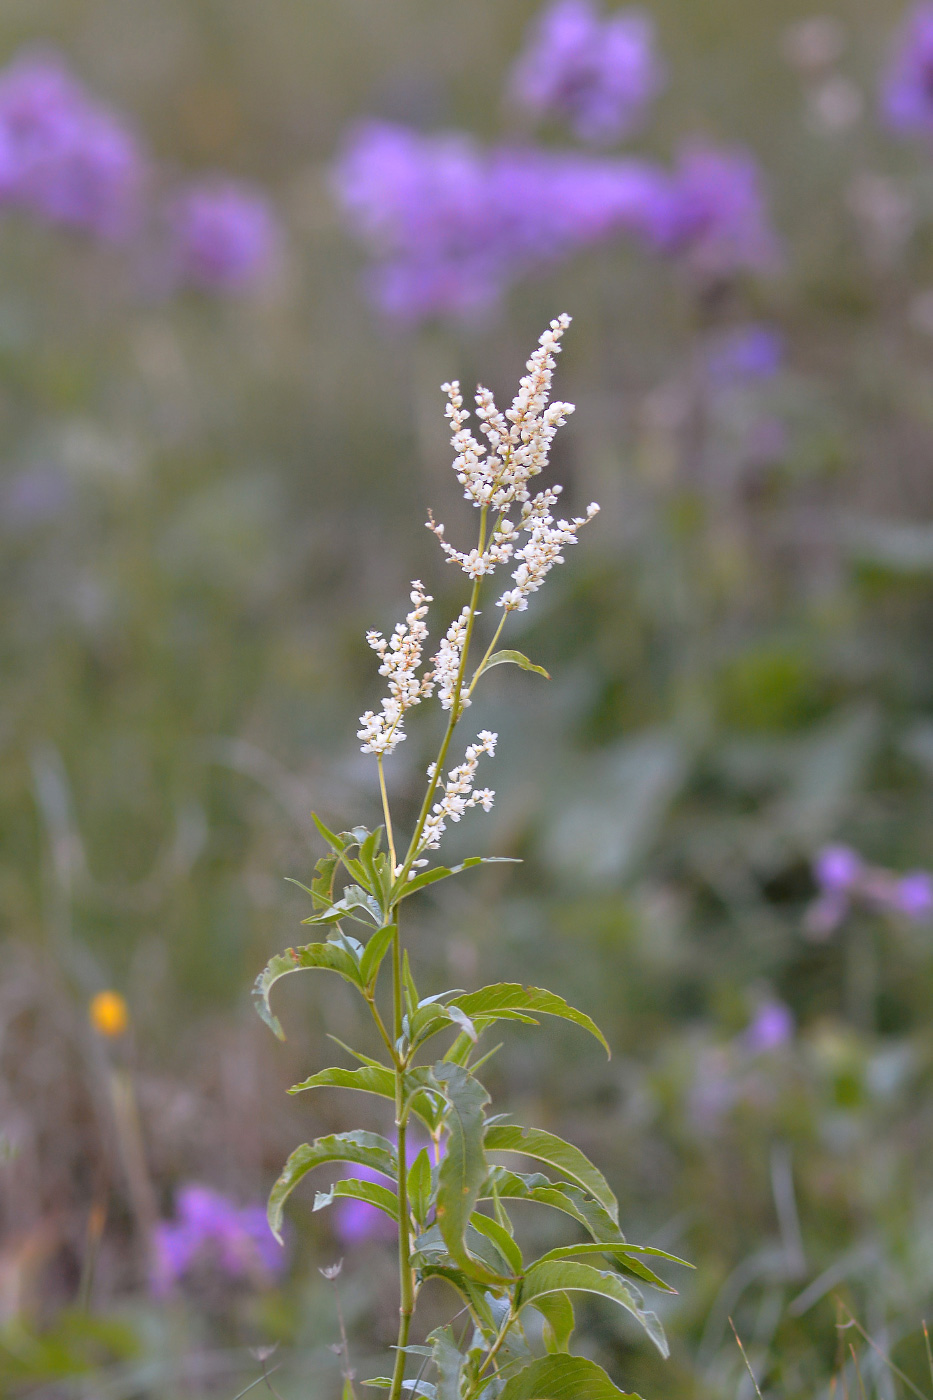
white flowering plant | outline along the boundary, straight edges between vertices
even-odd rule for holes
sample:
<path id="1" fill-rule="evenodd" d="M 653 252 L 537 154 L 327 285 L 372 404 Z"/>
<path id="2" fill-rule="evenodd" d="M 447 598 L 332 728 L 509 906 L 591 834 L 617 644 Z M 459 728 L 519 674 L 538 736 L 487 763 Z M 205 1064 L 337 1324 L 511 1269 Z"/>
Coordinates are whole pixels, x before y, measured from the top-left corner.
<path id="1" fill-rule="evenodd" d="M 411 584 L 412 609 L 388 638 L 376 630 L 366 635 L 388 688 L 380 709 L 361 716 L 359 738 L 377 765 L 385 826 L 334 832 L 314 818 L 328 848 L 308 888 L 314 911 L 304 923 L 328 927 L 328 937 L 274 957 L 256 981 L 258 1011 L 277 1034 L 283 1034 L 268 999 L 276 981 L 301 968 L 333 971 L 360 992 L 386 1052 L 384 1061 L 350 1050 L 356 1066 L 325 1068 L 294 1087 L 292 1093 L 330 1085 L 382 1096 L 394 1106 L 395 1140 L 367 1131 L 341 1131 L 294 1150 L 270 1195 L 269 1221 L 278 1236 L 289 1195 L 310 1171 L 329 1163 L 350 1164 L 385 1180 L 343 1178 L 315 1196 L 315 1210 L 343 1197 L 365 1202 L 388 1215 L 398 1229 L 399 1327 L 390 1374 L 363 1383 L 388 1389 L 390 1400 L 412 1395 L 438 1400 L 604 1400 L 623 1394 L 595 1362 L 569 1354 L 575 1291 L 601 1295 L 627 1310 L 665 1355 L 666 1343 L 659 1321 L 644 1305 L 638 1284 L 673 1292 L 645 1262 L 648 1256 L 674 1257 L 627 1241 L 619 1227 L 617 1200 L 601 1172 L 577 1147 L 546 1131 L 525 1128 L 487 1112 L 491 1099 L 476 1074 L 488 1057 L 479 1050 L 483 1034 L 499 1020 L 535 1024 L 542 1014 L 573 1022 L 609 1048 L 594 1021 L 553 992 L 512 982 L 421 996 L 399 928 L 402 905 L 426 887 L 493 858 L 473 857 L 452 868 L 430 863 L 448 827 L 472 807 L 492 808 L 494 792 L 475 786 L 481 760 L 494 755 L 497 735 L 482 729 L 456 765 L 446 768 L 451 742 L 484 673 L 505 662 L 547 675 L 518 651 L 496 649 L 510 614 L 522 610 L 598 508 L 591 504 L 582 517 L 554 519 L 560 486 L 532 491 L 532 483 L 547 465 L 552 438 L 574 406 L 550 399 L 552 375 L 569 318 L 561 315 L 541 336 L 511 407 L 501 413 L 488 389 L 477 389 L 476 414 L 483 443 L 471 432 L 458 383 L 446 384 L 456 478 L 479 513 L 478 544 L 468 552 L 454 549 L 433 516 L 427 521 L 448 559 L 470 579 L 470 597 L 423 669 L 430 598 L 419 579 Z M 433 695 L 448 719 L 412 835 L 400 845 L 389 802 L 384 763 L 404 739 L 408 711 Z M 588 1237 L 526 1260 L 509 1214 L 516 1202 L 531 1202 L 565 1213 Z M 414 1342 L 411 1327 L 421 1291 L 445 1282 L 460 1296 L 455 1321 Z M 498 599 L 499 621 L 478 662 L 470 666 L 482 588 L 499 567 L 512 565 L 511 584 Z M 494 1161 L 501 1155 L 531 1159 L 536 1170 L 516 1171 Z M 430 1138 L 430 1147 L 410 1152 L 412 1128 Z M 446 1031 L 453 1039 L 441 1057 L 429 1044 Z M 343 1397 L 355 1394 L 348 1366 Z"/>

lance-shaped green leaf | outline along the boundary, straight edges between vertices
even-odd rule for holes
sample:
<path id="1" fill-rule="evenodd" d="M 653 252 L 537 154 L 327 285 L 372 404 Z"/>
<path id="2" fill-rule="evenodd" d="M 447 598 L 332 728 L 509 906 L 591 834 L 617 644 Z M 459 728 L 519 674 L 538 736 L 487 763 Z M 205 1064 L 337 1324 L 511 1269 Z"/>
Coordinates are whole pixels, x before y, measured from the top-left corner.
<path id="1" fill-rule="evenodd" d="M 374 984 L 381 964 L 392 943 L 396 926 L 392 924 L 387 924 L 375 931 L 367 943 L 360 960 L 360 972 L 364 984 L 368 987 Z"/>
<path id="2" fill-rule="evenodd" d="M 555 1292 L 538 1297 L 533 1306 L 542 1316 L 545 1322 L 543 1339 L 548 1353 L 566 1353 L 569 1349 L 569 1344 L 575 1325 L 575 1317 L 572 1301 L 567 1293 Z"/>
<path id="3" fill-rule="evenodd" d="M 355 1178 L 345 1178 L 334 1183 L 329 1190 L 316 1192 L 312 1211 L 321 1210 L 332 1204 L 335 1199 L 346 1198 L 362 1201 L 382 1211 L 398 1224 L 398 1202 L 396 1192 L 378 1183 Z"/>
<path id="4" fill-rule="evenodd" d="M 480 1028 L 502 1018 L 533 1021 L 535 1015 L 546 1014 L 569 1021 L 583 1028 L 596 1038 L 609 1054 L 609 1046 L 601 1032 L 590 1017 L 569 1005 L 563 998 L 542 988 L 522 986 L 518 983 L 501 983 L 485 987 L 475 992 L 457 996 L 452 1004 L 457 1006 Z"/>
<path id="5" fill-rule="evenodd" d="M 432 1193 L 432 1176 L 430 1160 L 427 1149 L 423 1148 L 416 1156 L 409 1169 L 407 1183 L 407 1192 L 412 1212 L 420 1232 L 425 1229 L 433 1202 Z"/>
<path id="6" fill-rule="evenodd" d="M 445 1120 L 449 1135 L 438 1173 L 436 1218 L 451 1257 L 462 1265 L 470 1263 L 463 1241 L 481 1187 L 488 1173 L 483 1141 L 485 1123 L 483 1109 L 490 1099 L 484 1087 L 460 1066 L 439 1062 L 433 1068 L 433 1076 L 448 1105 Z"/>
<path id="7" fill-rule="evenodd" d="M 588 1359 L 561 1354 L 538 1359 L 509 1380 L 500 1393 L 499 1400 L 639 1400 L 638 1396 L 623 1392 L 617 1388 L 603 1369 Z"/>
<path id="8" fill-rule="evenodd" d="M 437 1371 L 436 1400 L 460 1400 L 460 1380 L 463 1358 L 456 1344 L 452 1330 L 449 1326 L 436 1329 L 430 1334 L 428 1339 L 432 1344 L 432 1357 Z"/>
<path id="9" fill-rule="evenodd" d="M 579 1148 L 546 1131 L 505 1124 L 493 1124 L 486 1130 L 485 1147 L 488 1152 L 501 1151 L 516 1152 L 539 1160 L 552 1167 L 562 1176 L 581 1186 L 603 1206 L 616 1225 L 618 1221 L 618 1204 L 604 1177 Z"/>
<path id="10" fill-rule="evenodd" d="M 414 874 L 403 882 L 397 882 L 391 892 L 392 902 L 399 901 L 428 886 L 483 864 L 496 863 L 522 863 L 515 858 L 501 857 L 469 857 L 457 866 L 449 868 L 440 866 Z"/>
<path id="11" fill-rule="evenodd" d="M 637 1290 L 616 1273 L 604 1272 L 587 1264 L 564 1260 L 560 1262 L 534 1264 L 528 1270 L 521 1286 L 519 1309 L 529 1304 L 535 1305 L 535 1299 L 549 1293 L 581 1291 L 599 1295 L 617 1303 L 630 1313 L 642 1326 L 663 1356 L 669 1355 L 666 1339 L 657 1316 L 645 1310 Z"/>
<path id="12" fill-rule="evenodd" d="M 434 1384 L 421 1379 L 405 1379 L 401 1383 L 401 1389 L 413 1395 L 426 1397 L 426 1400 L 435 1400 L 436 1394 L 436 1388 Z M 393 1383 L 391 1377 L 376 1377 L 360 1382 L 366 1387 L 390 1389 Z"/>
<path id="13" fill-rule="evenodd" d="M 552 1251 L 543 1258 L 572 1258 L 590 1253 L 614 1256 L 618 1266 L 646 1283 L 673 1292 L 638 1256 L 648 1254 L 680 1263 L 686 1262 L 663 1251 L 644 1246 L 629 1244 L 604 1207 L 576 1185 L 564 1181 L 552 1182 L 541 1173 L 526 1174 L 512 1173 L 501 1167 L 494 1167 L 480 1192 L 480 1199 L 522 1199 L 554 1208 L 576 1220 L 585 1227 L 594 1241 L 592 1245 L 584 1243 Z"/>
<path id="14" fill-rule="evenodd" d="M 595 1242 L 625 1243 L 625 1237 L 606 1209 L 586 1192 L 576 1185 L 566 1181 L 551 1182 L 543 1173 L 514 1173 L 503 1167 L 494 1167 L 481 1191 L 481 1199 L 493 1199 L 496 1192 L 502 1198 L 524 1199 L 552 1207 L 572 1217 L 585 1227 Z"/>
<path id="15" fill-rule="evenodd" d="M 328 1068 L 291 1087 L 288 1092 L 293 1094 L 321 1087 L 335 1087 L 373 1094 L 395 1102 L 395 1075 L 390 1069 L 377 1063 L 370 1063 L 356 1069 L 337 1067 Z M 429 1071 L 424 1067 L 419 1067 L 423 1072 L 409 1071 L 405 1074 L 406 1102 L 431 1132 L 435 1131 L 441 1117 L 441 1109 L 437 1098 L 420 1086 L 428 1081 Z"/>
<path id="16" fill-rule="evenodd" d="M 496 652 L 488 658 L 476 672 L 471 683 L 471 689 L 481 675 L 490 669 L 503 664 L 513 664 L 519 666 L 523 670 L 536 673 L 547 679 L 551 679 L 550 674 L 542 667 L 533 663 L 523 654 L 517 650 L 505 649 Z"/>
<path id="17" fill-rule="evenodd" d="M 475 1211 L 470 1218 L 471 1226 L 485 1236 L 494 1244 L 513 1273 L 517 1276 L 523 1274 L 524 1266 L 522 1254 L 517 1242 L 507 1229 L 497 1220 Z"/>
<path id="18" fill-rule="evenodd" d="M 259 1015 L 280 1039 L 284 1039 L 284 1032 L 277 1017 L 272 1013 L 269 1000 L 272 988 L 281 977 L 297 971 L 318 969 L 333 971 L 358 988 L 362 990 L 362 979 L 358 965 L 352 953 L 352 948 L 334 942 L 314 943 L 297 948 L 290 948 L 272 958 L 254 983 L 253 998 Z"/>
<path id="19" fill-rule="evenodd" d="M 314 1167 L 331 1162 L 342 1162 L 365 1166 L 376 1170 L 393 1180 L 397 1178 L 398 1166 L 395 1149 L 389 1141 L 378 1134 L 358 1130 L 323 1137 L 310 1144 L 304 1144 L 292 1152 L 271 1192 L 268 1205 L 268 1219 L 273 1234 L 281 1242 L 281 1226 L 284 1203 L 297 1185 Z"/>
<path id="20" fill-rule="evenodd" d="M 555 1248 L 540 1257 L 538 1263 L 556 1262 L 567 1259 L 597 1256 L 608 1257 L 641 1280 L 667 1293 L 674 1294 L 678 1291 L 657 1276 L 651 1269 L 635 1256 L 639 1253 L 655 1253 L 679 1263 L 685 1262 L 661 1251 L 652 1251 L 646 1248 L 640 1249 L 636 1245 L 604 1243 L 583 1243 Z"/>

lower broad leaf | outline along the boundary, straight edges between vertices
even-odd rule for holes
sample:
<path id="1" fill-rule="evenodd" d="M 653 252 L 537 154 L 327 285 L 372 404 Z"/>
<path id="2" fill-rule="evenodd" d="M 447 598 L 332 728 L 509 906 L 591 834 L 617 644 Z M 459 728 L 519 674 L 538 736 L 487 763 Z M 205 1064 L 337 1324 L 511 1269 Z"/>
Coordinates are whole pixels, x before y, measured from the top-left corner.
<path id="1" fill-rule="evenodd" d="M 663 1356 L 668 1357 L 669 1351 L 663 1330 L 656 1315 L 645 1310 L 637 1292 L 616 1273 L 603 1272 L 589 1265 L 564 1260 L 559 1262 L 533 1264 L 527 1272 L 521 1290 L 521 1307 L 528 1305 L 536 1306 L 535 1299 L 549 1293 L 580 1291 L 592 1293 L 616 1302 L 630 1313 L 644 1329 Z"/>
<path id="2" fill-rule="evenodd" d="M 637 1396 L 623 1392 L 616 1387 L 604 1370 L 595 1363 L 586 1359 L 562 1354 L 545 1357 L 534 1362 L 508 1381 L 500 1393 L 499 1400 L 621 1400 L 640 1400 Z"/>
<path id="3" fill-rule="evenodd" d="M 332 1162 L 342 1162 L 370 1167 L 394 1180 L 398 1170 L 395 1148 L 389 1141 L 377 1134 L 359 1130 L 320 1138 L 309 1144 L 304 1144 L 292 1152 L 271 1192 L 268 1205 L 268 1221 L 273 1234 L 281 1244 L 281 1228 L 284 1204 L 293 1190 L 306 1175 L 317 1166 Z"/>
<path id="4" fill-rule="evenodd" d="M 460 1066 L 439 1061 L 433 1068 L 433 1076 L 448 1105 L 445 1120 L 448 1131 L 446 1149 L 439 1168 L 436 1207 L 436 1219 L 451 1257 L 463 1265 L 469 1262 L 464 1241 L 466 1230 L 488 1170 L 483 1146 L 484 1108 L 490 1099 L 483 1086 Z"/>

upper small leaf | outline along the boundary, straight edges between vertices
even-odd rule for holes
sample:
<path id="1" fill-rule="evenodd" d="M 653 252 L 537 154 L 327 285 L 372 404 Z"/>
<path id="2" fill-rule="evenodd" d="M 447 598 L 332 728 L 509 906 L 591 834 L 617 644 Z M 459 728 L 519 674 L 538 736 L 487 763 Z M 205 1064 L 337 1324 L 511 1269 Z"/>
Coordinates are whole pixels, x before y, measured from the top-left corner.
<path id="1" fill-rule="evenodd" d="M 524 670 L 536 673 L 547 679 L 551 679 L 550 674 L 542 667 L 533 663 L 524 655 L 516 650 L 507 649 L 498 651 L 491 656 L 474 675 L 471 687 L 482 674 L 496 666 L 504 664 L 515 664 Z"/>
<path id="2" fill-rule="evenodd" d="M 273 1234 L 281 1242 L 281 1226 L 284 1203 L 298 1183 L 314 1168 L 327 1162 L 346 1162 L 373 1168 L 391 1179 L 396 1179 L 398 1168 L 396 1153 L 392 1143 L 377 1134 L 359 1130 L 320 1138 L 310 1144 L 304 1144 L 292 1152 L 271 1192 L 268 1205 L 268 1220 Z"/>
<path id="3" fill-rule="evenodd" d="M 569 1005 L 563 998 L 545 989 L 513 983 L 500 983 L 485 987 L 475 992 L 455 997 L 452 1004 L 457 1006 L 480 1028 L 500 1019 L 531 1019 L 522 1013 L 532 1013 L 552 1015 L 571 1022 L 583 1028 L 596 1038 L 610 1055 L 609 1046 L 599 1029 L 590 1017 Z"/>
<path id="4" fill-rule="evenodd" d="M 253 997 L 259 1015 L 280 1039 L 285 1039 L 281 1024 L 271 1010 L 269 999 L 272 987 L 283 976 L 300 970 L 317 969 L 333 971 L 361 990 L 363 983 L 359 967 L 352 954 L 352 945 L 325 942 L 311 944 L 298 948 L 291 948 L 272 958 L 254 984 Z"/>
<path id="5" fill-rule="evenodd" d="M 335 1199 L 344 1198 L 359 1200 L 380 1210 L 398 1224 L 398 1202 L 396 1193 L 389 1188 L 371 1181 L 354 1178 L 345 1178 L 334 1183 L 327 1192 L 316 1192 L 313 1207 L 315 1212 L 329 1206 Z"/>

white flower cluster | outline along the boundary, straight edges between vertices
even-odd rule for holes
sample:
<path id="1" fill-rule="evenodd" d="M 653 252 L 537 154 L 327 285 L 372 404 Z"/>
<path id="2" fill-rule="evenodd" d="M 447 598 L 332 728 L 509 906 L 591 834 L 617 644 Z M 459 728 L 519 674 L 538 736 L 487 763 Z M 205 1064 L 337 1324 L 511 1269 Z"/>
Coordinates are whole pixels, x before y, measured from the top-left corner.
<path id="1" fill-rule="evenodd" d="M 529 360 L 512 407 L 502 414 L 489 390 L 479 386 L 476 395 L 476 416 L 489 446 L 478 441 L 469 428 L 458 381 L 441 386 L 448 396 L 447 415 L 454 429 L 451 441 L 457 454 L 452 467 L 464 491 L 464 496 L 479 508 L 488 507 L 494 512 L 495 524 L 485 546 L 461 553 L 445 540 L 445 528 L 430 515 L 426 525 L 434 533 L 448 559 L 473 580 L 494 572 L 497 566 L 515 558 L 520 564 L 513 574 L 515 585 L 498 602 L 507 611 L 524 611 L 528 595 L 539 588 L 553 564 L 563 562 L 562 547 L 576 542 L 577 531 L 599 508 L 591 504 L 585 517 L 555 521 L 550 512 L 562 490 L 559 486 L 531 495 L 528 482 L 547 465 L 553 436 L 573 410 L 573 404 L 548 401 L 561 339 L 571 320 L 563 314 L 551 322 Z M 519 521 L 509 519 L 509 511 L 519 506 Z M 525 545 L 520 547 L 521 532 L 531 536 Z"/>
<path id="2" fill-rule="evenodd" d="M 464 761 L 449 771 L 443 793 L 426 820 L 419 850 L 436 849 L 439 845 L 448 820 L 457 823 L 467 809 L 480 805 L 488 813 L 493 806 L 494 792 L 488 788 L 474 790 L 473 786 L 479 758 L 484 752 L 494 756 L 497 734 L 484 730 L 478 734 L 476 742 L 467 747 Z"/>
<path id="3" fill-rule="evenodd" d="M 530 534 L 528 542 L 516 552 L 515 558 L 521 561 L 512 576 L 516 586 L 503 594 L 496 604 L 508 611 L 524 611 L 527 607 L 527 596 L 541 587 L 547 574 L 555 564 L 564 562 L 562 548 L 577 543 L 577 531 L 598 513 L 600 507 L 594 502 L 588 506 L 585 516 L 568 521 L 561 519 L 556 522 L 546 510 L 540 517 L 522 525 Z"/>
<path id="4" fill-rule="evenodd" d="M 449 710 L 453 707 L 457 680 L 459 674 L 470 611 L 469 606 L 465 606 L 458 617 L 451 624 L 433 660 L 434 670 L 433 675 L 436 683 L 438 696 L 443 710 Z M 471 703 L 468 697 L 461 696 L 461 707 L 465 707 Z"/>
<path id="5" fill-rule="evenodd" d="M 397 745 L 406 738 L 402 725 L 404 713 L 433 692 L 434 676 L 431 671 L 420 678 L 417 673 L 421 665 L 423 644 L 428 634 L 424 621 L 432 598 L 426 594 L 421 580 L 413 580 L 410 597 L 414 607 L 403 623 L 398 623 L 388 641 L 379 631 L 371 630 L 366 634 L 367 642 L 380 658 L 379 674 L 387 678 L 389 694 L 384 698 L 380 714 L 368 711 L 361 716 L 358 737 L 364 741 L 360 751 L 379 755 L 391 754 Z"/>

